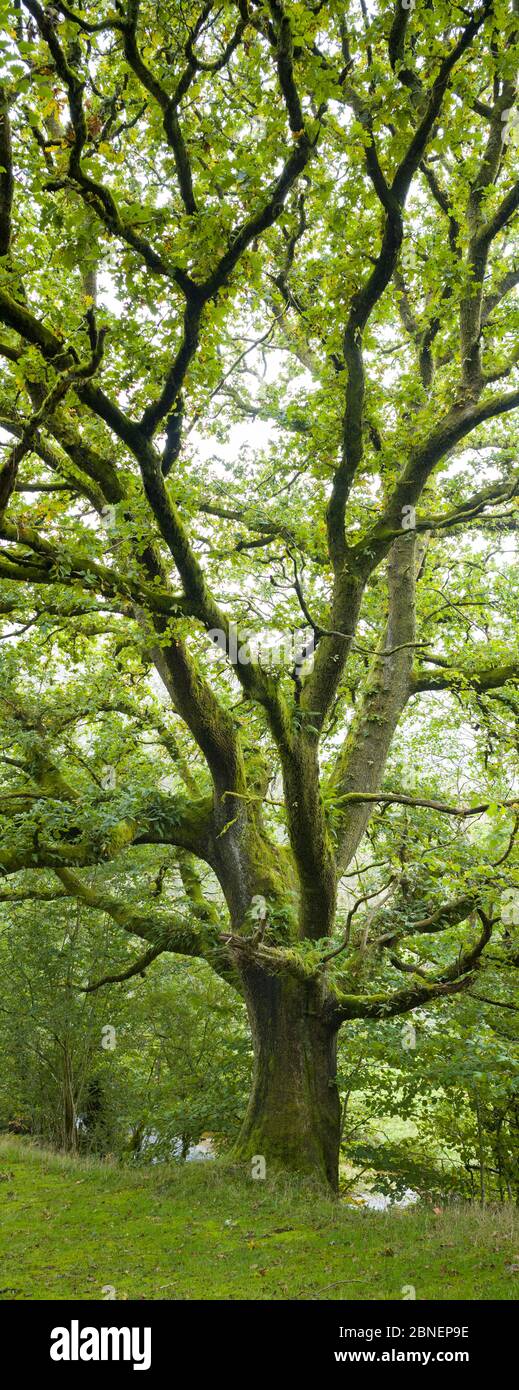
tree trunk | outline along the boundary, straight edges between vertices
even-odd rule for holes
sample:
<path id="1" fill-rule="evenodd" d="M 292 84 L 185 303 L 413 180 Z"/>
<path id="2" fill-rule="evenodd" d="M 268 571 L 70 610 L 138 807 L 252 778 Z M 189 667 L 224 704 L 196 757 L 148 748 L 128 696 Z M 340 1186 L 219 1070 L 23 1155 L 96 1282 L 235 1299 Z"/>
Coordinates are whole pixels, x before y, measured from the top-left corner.
<path id="1" fill-rule="evenodd" d="M 76 1112 L 72 1067 L 71 1060 L 67 1045 L 65 1044 L 63 1060 L 62 1128 L 63 1138 L 63 1147 L 66 1152 L 75 1152 L 77 1148 L 77 1135 Z"/>
<path id="2" fill-rule="evenodd" d="M 336 1030 L 326 1018 L 321 994 L 314 984 L 307 984 L 286 976 L 270 975 L 249 966 L 242 974 L 254 1046 L 254 1071 L 252 1089 L 244 1122 L 233 1155 L 242 1161 L 256 1157 L 265 1159 L 267 1179 L 270 1169 L 284 1169 L 301 1176 L 312 1176 L 337 1190 L 340 1131 L 340 1105 L 336 1079 Z"/>

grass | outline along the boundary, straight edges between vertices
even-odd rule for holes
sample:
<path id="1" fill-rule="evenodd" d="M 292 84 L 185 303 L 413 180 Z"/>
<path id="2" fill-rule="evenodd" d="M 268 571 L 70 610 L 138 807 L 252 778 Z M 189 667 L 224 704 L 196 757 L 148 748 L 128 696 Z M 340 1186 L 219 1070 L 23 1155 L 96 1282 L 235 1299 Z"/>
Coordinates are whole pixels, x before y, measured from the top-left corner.
<path id="1" fill-rule="evenodd" d="M 213 1163 L 131 1169 L 113 1163 L 69 1158 L 30 1146 L 25 1140 L 0 1140 L 0 1300 L 100 1300 L 110 1285 L 118 1299 L 186 1300 L 398 1300 L 405 1297 L 404 1286 L 414 1285 L 417 1300 L 513 1300 L 517 1294 L 519 1233 L 517 1212 L 511 1207 L 483 1210 L 467 1206 L 451 1206 L 438 1213 L 428 1206 L 381 1213 L 358 1209 L 287 1182 L 253 1182 L 234 1170 Z"/>

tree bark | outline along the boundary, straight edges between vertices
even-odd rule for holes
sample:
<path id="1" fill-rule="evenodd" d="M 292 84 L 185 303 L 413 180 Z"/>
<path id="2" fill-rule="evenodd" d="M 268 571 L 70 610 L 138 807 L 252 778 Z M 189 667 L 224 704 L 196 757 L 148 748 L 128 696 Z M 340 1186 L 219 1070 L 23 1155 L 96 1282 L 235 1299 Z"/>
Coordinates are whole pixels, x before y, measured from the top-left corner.
<path id="1" fill-rule="evenodd" d="M 267 1177 L 270 1169 L 283 1169 L 300 1176 L 311 1176 L 337 1191 L 340 1132 L 340 1105 L 336 1079 L 336 1029 L 327 1018 L 324 1000 L 315 982 L 305 983 L 287 976 L 269 975 L 255 967 L 242 968 L 243 984 L 251 1026 L 254 1050 L 254 1074 L 249 1104 L 234 1153 L 240 1161 L 264 1157 Z"/>
<path id="2" fill-rule="evenodd" d="M 72 1064 L 67 1045 L 65 1044 L 63 1062 L 62 1125 L 63 1147 L 65 1152 L 74 1153 L 77 1147 L 76 1105 L 75 1101 Z"/>

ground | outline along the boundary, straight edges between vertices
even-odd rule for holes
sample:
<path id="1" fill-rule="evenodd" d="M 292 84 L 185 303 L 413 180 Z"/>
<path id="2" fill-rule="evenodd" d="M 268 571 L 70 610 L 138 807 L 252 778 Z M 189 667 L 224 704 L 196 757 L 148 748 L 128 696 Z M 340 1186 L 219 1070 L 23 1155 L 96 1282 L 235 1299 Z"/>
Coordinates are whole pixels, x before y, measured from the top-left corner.
<path id="1" fill-rule="evenodd" d="M 0 1300 L 100 1300 L 115 1290 L 116 1299 L 188 1300 L 401 1300 L 414 1288 L 417 1300 L 515 1300 L 519 1275 L 519 1217 L 514 1207 L 482 1210 L 472 1206 L 451 1206 L 442 1211 L 426 1206 L 380 1213 L 359 1209 L 290 1184 L 246 1180 L 240 1173 L 213 1163 L 131 1169 L 112 1163 L 70 1159 L 35 1148 L 23 1140 L 0 1140 Z"/>

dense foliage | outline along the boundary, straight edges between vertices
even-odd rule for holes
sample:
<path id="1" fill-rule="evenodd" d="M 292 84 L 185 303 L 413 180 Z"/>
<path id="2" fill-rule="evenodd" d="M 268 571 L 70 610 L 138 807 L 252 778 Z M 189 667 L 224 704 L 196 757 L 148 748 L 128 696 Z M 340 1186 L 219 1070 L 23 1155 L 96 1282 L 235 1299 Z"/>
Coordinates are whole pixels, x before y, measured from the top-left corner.
<path id="1" fill-rule="evenodd" d="M 37 908 L 24 902 L 11 909 L 0 938 L 0 957 L 3 985 L 0 1009 L 0 1128 L 66 1149 L 142 1161 L 182 1158 L 208 1134 L 214 1151 L 225 1148 L 236 1135 L 243 1112 L 250 1075 L 250 1047 L 240 1006 L 227 987 L 198 962 L 158 960 L 147 977 L 90 991 L 90 986 L 114 964 L 114 945 L 107 920 L 100 924 L 86 911 L 58 901 Z M 118 955 L 122 969 L 129 953 L 123 940 Z"/>

